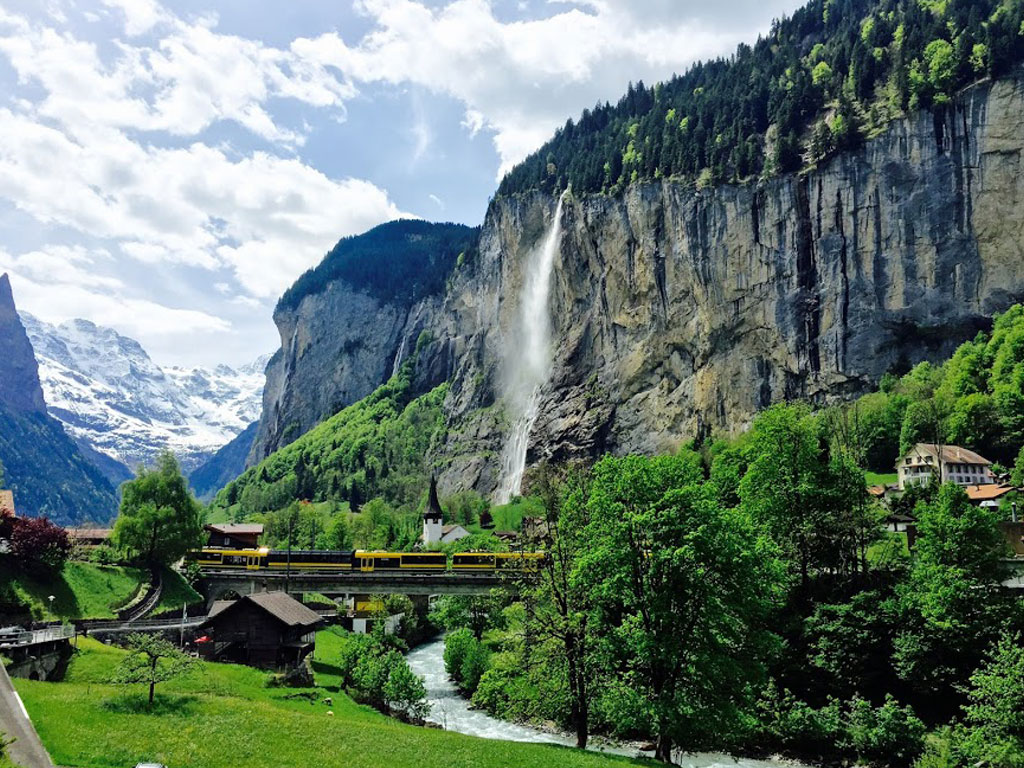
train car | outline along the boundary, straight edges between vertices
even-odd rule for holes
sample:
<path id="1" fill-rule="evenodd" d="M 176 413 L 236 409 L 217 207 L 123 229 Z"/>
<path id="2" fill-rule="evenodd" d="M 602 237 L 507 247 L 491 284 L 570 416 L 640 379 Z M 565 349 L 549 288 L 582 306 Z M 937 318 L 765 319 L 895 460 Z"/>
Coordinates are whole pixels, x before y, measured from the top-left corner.
<path id="1" fill-rule="evenodd" d="M 540 552 L 510 552 L 488 553 L 474 552 L 476 553 L 453 553 L 451 567 L 453 571 L 474 570 L 497 570 L 510 569 L 535 570 L 543 563 L 544 553 Z"/>
<path id="2" fill-rule="evenodd" d="M 349 571 L 353 569 L 354 551 L 304 550 L 297 550 L 293 549 L 290 553 L 286 550 L 271 550 L 267 558 L 266 567 L 271 570 L 283 570 L 324 571 L 334 572 L 341 571 Z"/>
<path id="3" fill-rule="evenodd" d="M 201 568 L 243 569 L 250 570 L 258 570 L 267 567 L 267 560 L 270 552 L 269 548 L 247 549 L 234 549 L 205 547 L 201 550 L 189 552 L 186 560 L 197 563 Z"/>
<path id="4" fill-rule="evenodd" d="M 410 553 L 372 552 L 359 550 L 354 553 L 354 567 L 364 572 L 400 570 L 427 570 L 442 571 L 446 570 L 448 565 L 447 556 L 443 553 Z"/>

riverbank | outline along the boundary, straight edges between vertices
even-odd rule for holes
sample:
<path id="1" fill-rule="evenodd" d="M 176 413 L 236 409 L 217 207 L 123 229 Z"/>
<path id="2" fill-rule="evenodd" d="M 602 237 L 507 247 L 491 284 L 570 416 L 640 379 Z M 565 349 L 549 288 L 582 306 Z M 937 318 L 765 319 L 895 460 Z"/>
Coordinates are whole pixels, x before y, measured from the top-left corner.
<path id="1" fill-rule="evenodd" d="M 575 747 L 576 739 L 571 734 L 501 720 L 471 706 L 470 702 L 462 696 L 446 672 L 443 657 L 445 640 L 441 637 L 418 646 L 407 654 L 407 661 L 413 672 L 424 679 L 430 711 L 426 718 L 427 722 L 449 731 L 491 739 L 525 743 L 548 744 Z M 809 768 L 801 764 L 786 760 L 739 759 L 719 753 L 680 753 L 673 756 L 676 764 L 688 768 Z M 588 751 L 633 758 L 648 758 L 653 756 L 651 752 L 642 751 L 639 744 L 609 742 L 597 737 L 588 746 Z"/>

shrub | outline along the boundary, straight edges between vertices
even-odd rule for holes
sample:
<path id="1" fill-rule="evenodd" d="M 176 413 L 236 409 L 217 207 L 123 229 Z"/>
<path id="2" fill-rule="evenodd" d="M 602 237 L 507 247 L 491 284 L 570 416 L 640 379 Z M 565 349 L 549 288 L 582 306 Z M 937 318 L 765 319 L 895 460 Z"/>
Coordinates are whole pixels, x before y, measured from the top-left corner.
<path id="1" fill-rule="evenodd" d="M 924 744 L 925 726 L 910 707 L 901 707 L 890 694 L 881 707 L 874 708 L 864 699 L 856 698 L 851 702 L 846 727 L 848 743 L 861 761 L 897 766 L 908 766 L 921 754 Z"/>
<path id="2" fill-rule="evenodd" d="M 445 647 L 443 657 L 447 673 L 457 682 L 461 682 L 461 673 L 463 662 L 467 655 L 469 647 L 476 641 L 470 629 L 462 628 L 449 633 L 445 639 Z"/>

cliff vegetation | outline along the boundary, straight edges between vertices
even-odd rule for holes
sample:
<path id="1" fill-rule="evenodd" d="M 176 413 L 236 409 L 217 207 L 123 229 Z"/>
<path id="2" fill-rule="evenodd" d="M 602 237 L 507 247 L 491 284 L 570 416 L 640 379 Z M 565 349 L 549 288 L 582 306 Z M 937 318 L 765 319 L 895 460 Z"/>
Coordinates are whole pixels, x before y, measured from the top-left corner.
<path id="1" fill-rule="evenodd" d="M 615 105 L 601 104 L 566 123 L 549 142 L 515 168 L 501 181 L 499 196 L 532 189 L 616 193 L 635 181 L 678 176 L 709 184 L 791 171 L 855 146 L 894 117 L 922 108 L 946 105 L 958 90 L 981 78 L 1000 76 L 1024 58 L 1024 4 L 1017 0 L 813 0 L 778 23 L 754 45 L 741 44 L 732 57 L 698 63 L 685 73 L 650 88 L 638 82 Z"/>

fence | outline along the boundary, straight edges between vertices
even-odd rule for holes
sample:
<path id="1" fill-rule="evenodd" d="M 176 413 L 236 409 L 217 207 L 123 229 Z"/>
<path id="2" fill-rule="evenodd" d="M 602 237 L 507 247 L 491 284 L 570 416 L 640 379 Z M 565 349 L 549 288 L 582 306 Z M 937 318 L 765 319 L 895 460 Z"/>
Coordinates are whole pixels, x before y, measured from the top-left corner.
<path id="1" fill-rule="evenodd" d="M 76 629 L 68 624 L 36 630 L 31 630 L 5 634 L 0 634 L 0 649 L 40 644 L 53 641 L 68 639 L 74 636 Z"/>

